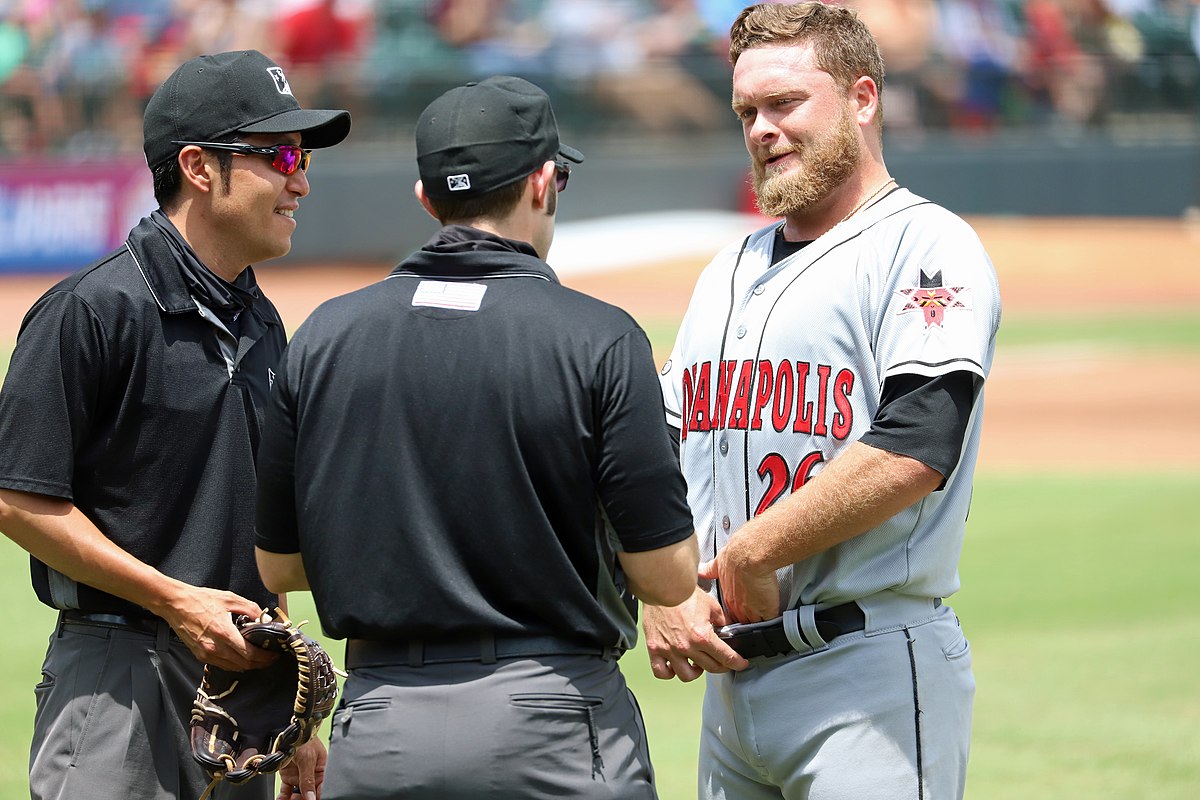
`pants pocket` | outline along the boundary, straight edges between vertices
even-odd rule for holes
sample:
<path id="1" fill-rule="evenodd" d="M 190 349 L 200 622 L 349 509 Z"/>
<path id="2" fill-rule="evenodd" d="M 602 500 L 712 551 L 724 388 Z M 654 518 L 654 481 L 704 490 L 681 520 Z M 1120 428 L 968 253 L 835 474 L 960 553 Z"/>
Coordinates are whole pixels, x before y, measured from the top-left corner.
<path id="1" fill-rule="evenodd" d="M 518 714 L 524 716 L 529 727 L 524 730 L 541 733 L 545 743 L 553 745 L 561 753 L 567 753 L 585 728 L 591 760 L 591 777 L 603 776 L 604 765 L 600 743 L 600 733 L 595 716 L 604 704 L 603 697 L 557 693 L 517 693 L 509 695 L 510 704 Z"/>

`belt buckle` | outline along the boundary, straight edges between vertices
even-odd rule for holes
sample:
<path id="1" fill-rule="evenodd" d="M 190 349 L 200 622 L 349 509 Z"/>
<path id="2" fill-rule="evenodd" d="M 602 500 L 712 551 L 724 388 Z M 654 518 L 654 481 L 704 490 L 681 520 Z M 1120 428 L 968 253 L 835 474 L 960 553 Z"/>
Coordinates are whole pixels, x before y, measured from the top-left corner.
<path id="1" fill-rule="evenodd" d="M 783 628 L 781 618 L 755 623 L 734 623 L 718 628 L 716 633 L 730 648 L 745 658 L 779 655 L 789 652 L 794 648 L 781 649 L 772 643 L 767 635 L 767 631 Z"/>

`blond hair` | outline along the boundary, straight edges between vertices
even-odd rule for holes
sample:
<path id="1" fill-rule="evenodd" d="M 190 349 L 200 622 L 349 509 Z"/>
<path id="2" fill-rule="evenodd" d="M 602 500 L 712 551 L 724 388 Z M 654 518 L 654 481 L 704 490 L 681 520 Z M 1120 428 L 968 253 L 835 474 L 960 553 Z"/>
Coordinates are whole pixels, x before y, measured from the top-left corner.
<path id="1" fill-rule="evenodd" d="M 805 2 L 793 4 L 761 4 L 745 8 L 730 27 L 729 59 L 734 65 L 744 51 L 758 47 L 785 44 L 795 45 L 811 43 L 819 68 L 830 74 L 841 89 L 848 90 L 860 76 L 870 76 L 881 94 L 883 89 L 884 66 L 877 42 L 867 27 L 853 10 L 817 2 Z"/>

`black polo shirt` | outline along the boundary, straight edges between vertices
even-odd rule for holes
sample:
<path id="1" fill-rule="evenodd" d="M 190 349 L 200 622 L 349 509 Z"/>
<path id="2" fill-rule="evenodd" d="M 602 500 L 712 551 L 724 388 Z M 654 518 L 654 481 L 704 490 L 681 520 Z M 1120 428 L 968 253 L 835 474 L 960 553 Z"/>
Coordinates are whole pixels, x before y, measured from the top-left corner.
<path id="1" fill-rule="evenodd" d="M 563 286 L 529 246 L 456 226 L 458 238 L 443 236 L 399 265 L 386 280 L 323 304 L 296 332 L 279 367 L 259 458 L 258 546 L 273 553 L 301 553 L 324 630 L 334 638 L 433 639 L 492 632 L 498 635 L 552 635 L 594 645 L 628 648 L 636 639 L 636 603 L 624 592 L 615 550 L 644 551 L 677 543 L 693 533 L 683 482 L 662 418 L 662 402 L 649 342 L 634 320 L 621 310 Z"/>
<path id="2" fill-rule="evenodd" d="M 271 377 L 287 338 L 275 307 L 263 296 L 238 318 L 235 336 L 219 330 L 210 312 L 201 312 L 188 290 L 179 265 L 160 230 L 144 219 L 117 252 L 61 281 L 38 300 L 25 317 L 0 396 L 0 487 L 69 499 L 120 547 L 166 574 L 193 585 L 231 590 L 262 605 L 274 601 L 258 577 L 254 556 L 254 458 Z M 52 607 L 138 614 L 133 604 L 70 580 L 33 558 L 33 583 L 39 599 Z"/>

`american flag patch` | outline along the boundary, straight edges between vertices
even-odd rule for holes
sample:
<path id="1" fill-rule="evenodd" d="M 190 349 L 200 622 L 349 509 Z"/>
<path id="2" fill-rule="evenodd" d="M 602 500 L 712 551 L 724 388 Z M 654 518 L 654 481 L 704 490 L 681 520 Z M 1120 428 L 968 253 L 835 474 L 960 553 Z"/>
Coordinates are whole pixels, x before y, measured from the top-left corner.
<path id="1" fill-rule="evenodd" d="M 483 284 L 424 280 L 419 283 L 411 303 L 415 307 L 431 307 L 470 311 L 478 311 L 487 288 Z"/>

